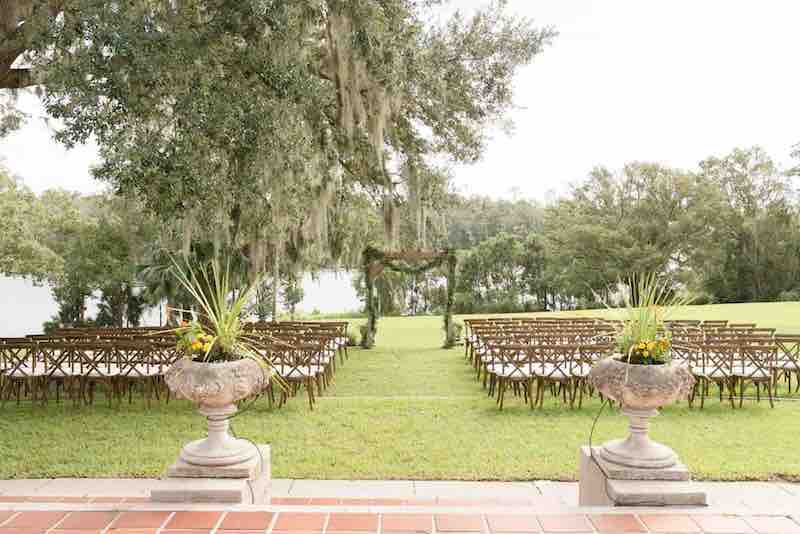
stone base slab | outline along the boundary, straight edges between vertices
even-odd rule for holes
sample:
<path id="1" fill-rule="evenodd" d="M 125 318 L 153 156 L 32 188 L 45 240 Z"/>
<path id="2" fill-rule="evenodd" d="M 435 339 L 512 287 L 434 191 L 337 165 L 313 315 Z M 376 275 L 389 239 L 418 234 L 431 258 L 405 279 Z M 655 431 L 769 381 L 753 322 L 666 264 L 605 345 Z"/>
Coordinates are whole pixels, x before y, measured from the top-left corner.
<path id="1" fill-rule="evenodd" d="M 608 493 L 615 506 L 647 506 L 651 507 L 660 506 L 707 506 L 707 497 L 705 492 L 697 485 L 691 481 L 667 481 L 617 480 L 607 479 L 607 485 Z"/>
<path id="2" fill-rule="evenodd" d="M 179 460 L 168 468 L 167 478 L 157 482 L 150 491 L 150 502 L 173 503 L 193 503 L 258 504 L 270 503 L 271 461 L 269 445 L 258 445 L 261 455 L 240 464 L 224 467 L 194 466 Z"/>
<path id="3" fill-rule="evenodd" d="M 674 478 L 659 479 L 657 473 L 650 473 L 648 479 L 636 478 L 626 480 L 613 478 L 607 473 L 595 453 L 594 460 L 588 447 L 580 447 L 579 506 L 707 506 L 707 494 L 689 479 L 675 479 L 676 474 L 672 471 L 663 476 Z M 611 472 L 624 475 L 627 471 L 623 468 Z M 631 477 L 641 477 L 642 473 L 632 472 Z M 657 469 L 649 469 L 645 471 L 659 472 Z"/>
<path id="4" fill-rule="evenodd" d="M 598 452 L 601 447 L 593 447 L 592 450 L 594 460 L 609 479 L 622 480 L 648 480 L 671 481 L 689 481 L 691 477 L 688 467 L 679 462 L 675 466 L 664 468 L 640 468 L 623 466 L 609 461 L 604 458 Z"/>
<path id="5" fill-rule="evenodd" d="M 233 465 L 225 466 L 206 466 L 191 464 L 180 458 L 173 464 L 167 468 L 167 478 L 241 478 L 256 479 L 262 472 L 266 471 L 266 477 L 271 478 L 270 445 L 259 445 L 261 456 L 257 455 L 250 459 Z"/>

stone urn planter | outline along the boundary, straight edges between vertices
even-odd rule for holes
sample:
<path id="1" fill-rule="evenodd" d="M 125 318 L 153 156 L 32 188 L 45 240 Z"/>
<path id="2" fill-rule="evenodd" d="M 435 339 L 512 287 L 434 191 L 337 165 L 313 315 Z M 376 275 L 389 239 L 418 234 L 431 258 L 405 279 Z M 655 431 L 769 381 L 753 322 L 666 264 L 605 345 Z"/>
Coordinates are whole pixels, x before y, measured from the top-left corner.
<path id="1" fill-rule="evenodd" d="M 229 432 L 229 418 L 237 412 L 236 402 L 246 398 L 265 389 L 271 377 L 271 370 L 265 368 L 252 359 L 245 358 L 238 360 L 215 363 L 208 363 L 182 359 L 172 365 L 165 375 L 166 382 L 170 390 L 177 398 L 188 399 L 197 405 L 198 412 L 207 418 L 208 434 L 206 438 L 188 443 L 181 451 L 179 459 L 191 465 L 213 467 L 225 467 L 248 461 L 259 453 L 249 441 L 233 438 Z"/>
<path id="2" fill-rule="evenodd" d="M 695 380 L 687 366 L 673 362 L 659 365 L 646 365 L 630 364 L 619 360 L 623 357 L 619 354 L 600 361 L 593 366 L 589 375 L 589 382 L 605 396 L 620 403 L 623 413 L 630 418 L 629 435 L 626 439 L 609 441 L 601 446 L 597 452 L 603 459 L 611 463 L 631 468 L 648 469 L 661 469 L 673 467 L 678 463 L 678 458 L 674 451 L 665 445 L 652 441 L 648 435 L 650 418 L 656 416 L 660 407 L 688 397 Z"/>

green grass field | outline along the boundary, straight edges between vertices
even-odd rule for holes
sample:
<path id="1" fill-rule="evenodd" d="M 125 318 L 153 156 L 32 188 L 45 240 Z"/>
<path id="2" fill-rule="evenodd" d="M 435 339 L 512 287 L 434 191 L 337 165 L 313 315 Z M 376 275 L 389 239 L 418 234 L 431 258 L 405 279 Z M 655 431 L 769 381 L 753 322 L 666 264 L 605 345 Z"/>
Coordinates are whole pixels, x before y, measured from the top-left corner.
<path id="1" fill-rule="evenodd" d="M 376 350 L 351 349 L 349 361 L 338 370 L 334 384 L 320 400 L 314 413 L 309 412 L 304 393 L 279 410 L 269 410 L 264 400 L 235 420 L 235 432 L 254 441 L 272 443 L 273 476 L 283 478 L 374 479 L 450 479 L 483 480 L 576 479 L 578 446 L 585 444 L 600 402 L 593 400 L 573 412 L 548 395 L 543 410 L 532 411 L 520 400 L 509 397 L 503 413 L 486 394 L 463 359 L 463 348 L 441 350 L 441 317 L 416 317 L 381 319 Z M 71 404 L 38 406 L 8 404 L 0 412 L 0 478 L 47 477 L 157 477 L 176 456 L 182 444 L 203 434 L 203 422 L 187 403 L 155 404 L 149 411 L 140 403 L 111 408 L 101 401 L 93 406 L 74 408 Z M 800 456 L 794 454 L 800 429 L 800 401 L 782 401 L 772 410 L 767 402 L 747 402 L 741 411 L 712 399 L 703 411 L 687 409 L 686 403 L 666 408 L 653 425 L 653 436 L 673 446 L 699 479 L 741 479 L 800 478 Z M 674 318 L 720 318 L 775 327 L 785 333 L 800 333 L 800 303 L 693 306 Z M 594 441 L 623 436 L 627 418 L 608 410 L 599 421 Z"/>

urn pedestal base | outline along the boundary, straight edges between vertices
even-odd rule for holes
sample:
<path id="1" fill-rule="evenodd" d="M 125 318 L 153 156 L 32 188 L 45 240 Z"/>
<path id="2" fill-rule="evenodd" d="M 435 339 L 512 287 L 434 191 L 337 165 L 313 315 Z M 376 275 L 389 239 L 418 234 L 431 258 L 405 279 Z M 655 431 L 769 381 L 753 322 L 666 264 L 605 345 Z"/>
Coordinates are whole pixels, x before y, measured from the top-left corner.
<path id="1" fill-rule="evenodd" d="M 151 490 L 150 501 L 168 503 L 213 503 L 236 504 L 269 504 L 271 484 L 270 445 L 259 445 L 257 449 L 248 443 L 253 452 L 253 457 L 243 462 L 224 466 L 206 466 L 190 464 L 180 458 L 167 469 L 167 478 L 158 482 Z"/>
<path id="2" fill-rule="evenodd" d="M 206 417 L 208 430 L 206 438 L 190 442 L 182 448 L 179 458 L 183 463 L 194 466 L 225 467 L 244 464 L 258 457 L 258 452 L 252 444 L 246 440 L 234 438 L 229 432 L 230 424 L 230 419 L 238 410 L 234 404 L 218 407 L 201 406 L 197 412 Z"/>
<path id="3" fill-rule="evenodd" d="M 605 443 L 598 450 L 596 455 L 610 464 L 624 467 L 642 469 L 665 469 L 670 468 L 678 464 L 678 457 L 672 449 L 649 438 L 649 419 L 658 415 L 658 410 L 642 410 L 624 407 L 621 412 L 629 418 L 629 436 L 624 439 L 613 440 Z"/>
<path id="4" fill-rule="evenodd" d="M 644 468 L 628 467 L 607 461 L 602 456 L 602 447 L 582 447 L 580 451 L 579 496 L 579 506 L 707 506 L 707 494 L 692 482 L 688 468 L 679 462 L 667 468 Z"/>

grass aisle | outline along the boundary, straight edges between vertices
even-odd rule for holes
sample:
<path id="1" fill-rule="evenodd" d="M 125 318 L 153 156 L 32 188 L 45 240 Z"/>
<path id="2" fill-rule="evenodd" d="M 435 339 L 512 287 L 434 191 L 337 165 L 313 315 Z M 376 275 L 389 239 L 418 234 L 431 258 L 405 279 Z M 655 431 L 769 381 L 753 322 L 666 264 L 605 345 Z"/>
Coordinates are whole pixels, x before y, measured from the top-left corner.
<path id="1" fill-rule="evenodd" d="M 487 479 L 514 480 L 575 478 L 578 446 L 585 444 L 600 403 L 590 400 L 582 410 L 571 411 L 547 395 L 544 410 L 531 411 L 519 400 L 508 397 L 506 409 L 501 413 L 473 377 L 471 368 L 462 361 L 463 348 L 442 351 L 440 318 L 384 318 L 379 325 L 378 349 L 368 351 L 354 350 L 314 412 L 309 412 L 305 397 L 301 395 L 281 410 L 270 411 L 264 402 L 235 420 L 235 432 L 256 441 L 272 443 L 273 477 L 348 479 Z M 0 413 L 0 477 L 86 477 L 159 476 L 185 442 L 202 435 L 203 423 L 187 403 L 176 402 L 147 409 L 140 403 L 110 409 L 102 402 L 90 407 L 74 408 L 69 404 L 58 406 L 51 402 L 47 407 L 16 406 L 10 402 Z M 674 447 L 699 479 L 756 479 L 800 477 L 800 457 L 794 454 L 800 422 L 800 402 L 782 402 L 772 411 L 767 403 L 746 402 L 743 410 L 734 410 L 712 398 L 704 411 L 690 410 L 685 404 L 669 407 L 653 424 L 653 435 Z M 741 308 L 697 307 L 690 312 L 742 320 L 747 318 L 788 331 L 792 317 L 800 317 L 800 305 L 770 304 Z M 626 418 L 608 410 L 599 422 L 595 441 L 625 435 Z"/>

